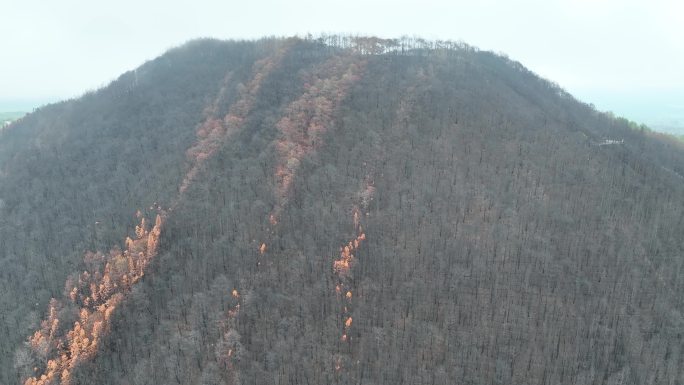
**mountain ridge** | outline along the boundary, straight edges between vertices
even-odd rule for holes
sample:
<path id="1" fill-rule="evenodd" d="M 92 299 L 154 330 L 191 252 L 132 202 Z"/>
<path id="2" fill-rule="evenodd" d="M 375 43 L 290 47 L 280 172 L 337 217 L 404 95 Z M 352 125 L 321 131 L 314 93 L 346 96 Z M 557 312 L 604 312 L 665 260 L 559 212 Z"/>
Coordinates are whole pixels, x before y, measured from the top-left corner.
<path id="1" fill-rule="evenodd" d="M 511 60 L 455 43 L 330 36 L 322 40 L 268 39 L 252 42 L 193 41 L 122 75 L 107 87 L 74 101 L 48 106 L 11 125 L 0 141 L 2 220 L 4 287 L 10 295 L 2 298 L 4 316 L 2 364 L 5 382 L 53 373 L 41 380 L 65 383 L 306 383 L 419 383 L 528 383 L 663 382 L 682 378 L 677 331 L 682 320 L 680 242 L 683 183 L 668 172 L 682 175 L 684 155 L 680 142 L 631 128 L 628 122 L 601 114 Z M 123 238 L 144 239 L 145 225 L 133 236 L 135 211 L 148 218 L 162 207 L 168 212 L 145 277 L 131 287 L 95 339 L 87 337 L 94 354 L 76 364 L 49 364 L 51 354 L 77 356 L 55 342 L 44 351 L 19 342 L 38 330 L 10 332 L 9 324 L 37 324 L 40 310 L 27 310 L 25 304 L 57 298 L 68 276 L 91 262 L 82 262 L 79 250 L 129 249 Z M 46 317 L 61 320 L 53 333 L 47 321 L 42 334 L 74 340 L 65 328 L 80 316 L 77 304 L 66 301 Z M 16 286 L 22 268 L 35 279 Z M 81 288 L 91 296 L 101 289 Z"/>

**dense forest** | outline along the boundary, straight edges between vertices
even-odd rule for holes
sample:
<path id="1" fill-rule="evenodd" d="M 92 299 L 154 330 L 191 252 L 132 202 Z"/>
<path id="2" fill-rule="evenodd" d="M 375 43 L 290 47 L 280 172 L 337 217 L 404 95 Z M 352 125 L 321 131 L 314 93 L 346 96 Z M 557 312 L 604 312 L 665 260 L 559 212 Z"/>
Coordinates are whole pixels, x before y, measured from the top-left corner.
<path id="1" fill-rule="evenodd" d="M 325 36 L 251 41 L 194 40 L 176 48 L 80 98 L 42 107 L 0 130 L 0 384 L 611 384 L 683 384 L 684 380 L 684 144 L 595 109 L 510 59 L 460 43 L 407 38 L 387 40 L 369 37 Z"/>

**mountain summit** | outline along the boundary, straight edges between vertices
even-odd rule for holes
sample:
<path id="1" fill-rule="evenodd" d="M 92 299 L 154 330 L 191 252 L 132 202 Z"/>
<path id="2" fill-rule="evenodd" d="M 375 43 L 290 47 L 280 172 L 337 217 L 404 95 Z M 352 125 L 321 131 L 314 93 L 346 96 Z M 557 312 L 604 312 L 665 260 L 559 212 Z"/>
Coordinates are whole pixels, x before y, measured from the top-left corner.
<path id="1" fill-rule="evenodd" d="M 43 107 L 0 130 L 0 384 L 668 384 L 684 382 L 684 218 L 684 148 L 680 143 L 593 109 L 510 59 L 454 42 L 328 36 L 318 39 L 264 39 L 257 41 L 196 40 L 174 49 L 81 98 Z"/>

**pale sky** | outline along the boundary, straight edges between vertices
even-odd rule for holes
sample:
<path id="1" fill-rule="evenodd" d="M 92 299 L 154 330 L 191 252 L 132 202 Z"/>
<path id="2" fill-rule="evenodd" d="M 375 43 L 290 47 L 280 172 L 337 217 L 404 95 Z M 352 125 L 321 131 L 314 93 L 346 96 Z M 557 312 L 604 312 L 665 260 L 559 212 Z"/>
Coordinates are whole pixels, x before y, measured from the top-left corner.
<path id="1" fill-rule="evenodd" d="M 610 104 L 616 95 L 637 108 L 654 104 L 654 98 L 665 95 L 665 104 L 684 114 L 684 2 L 677 0 L 474 0 L 470 1 L 404 0 L 315 0 L 259 1 L 203 0 L 159 1 L 127 0 L 109 1 L 83 0 L 0 0 L 0 108 L 22 101 L 53 101 L 76 96 L 105 85 L 119 75 L 161 54 L 167 49 L 197 37 L 234 38 L 254 38 L 273 35 L 283 36 L 341 32 L 386 37 L 416 35 L 431 39 L 462 40 L 481 49 L 504 53 L 546 78 L 554 81 L 582 100 L 595 103 L 601 109 L 612 109 L 634 120 L 630 108 Z"/>

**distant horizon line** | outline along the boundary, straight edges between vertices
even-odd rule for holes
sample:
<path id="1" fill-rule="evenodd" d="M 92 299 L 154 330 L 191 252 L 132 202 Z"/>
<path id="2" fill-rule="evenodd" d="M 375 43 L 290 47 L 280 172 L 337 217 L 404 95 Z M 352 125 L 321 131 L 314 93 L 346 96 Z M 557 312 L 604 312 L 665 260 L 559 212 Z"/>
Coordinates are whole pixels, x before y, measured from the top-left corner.
<path id="1" fill-rule="evenodd" d="M 655 129 L 659 129 L 670 134 L 684 135 L 684 105 L 673 105 L 673 95 L 681 95 L 684 99 L 684 90 L 648 88 L 624 90 L 626 89 L 617 89 L 576 87 L 572 89 L 565 89 L 576 99 L 585 103 L 594 105 L 596 109 L 602 112 L 609 112 Z M 46 105 L 79 98 L 88 93 L 85 89 L 81 94 L 61 97 L 56 96 L 29 98 L 25 97 L 13 98 L 0 98 L 0 113 L 30 113 Z"/>

